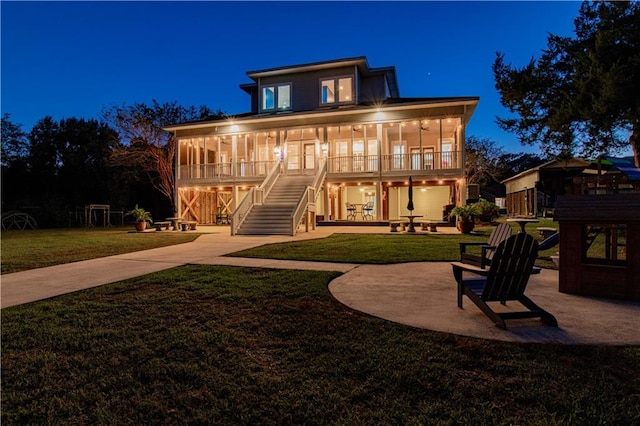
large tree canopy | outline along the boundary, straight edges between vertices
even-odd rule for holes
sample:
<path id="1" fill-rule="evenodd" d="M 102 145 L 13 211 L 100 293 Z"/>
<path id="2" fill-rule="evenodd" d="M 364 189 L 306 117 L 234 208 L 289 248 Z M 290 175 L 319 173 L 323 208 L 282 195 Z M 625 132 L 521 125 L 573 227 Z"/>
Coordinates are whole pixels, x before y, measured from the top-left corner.
<path id="1" fill-rule="evenodd" d="M 499 52 L 493 65 L 496 87 L 500 94 L 502 102 L 516 117 L 497 118 L 498 125 L 504 130 L 515 133 L 522 144 L 539 144 L 547 154 L 557 156 L 578 154 L 590 157 L 601 154 L 611 154 L 631 145 L 636 164 L 640 167 L 640 60 L 640 2 L 584 2 L 575 21 L 575 38 L 549 35 L 547 47 L 538 60 L 533 59 L 525 66 L 519 69 L 505 63 L 504 55 Z"/>
<path id="2" fill-rule="evenodd" d="M 149 181 L 173 206 L 174 172 L 173 166 L 176 148 L 176 142 L 173 134 L 164 130 L 163 127 L 174 124 L 191 121 L 207 119 L 221 118 L 225 115 L 220 111 L 214 112 L 206 106 L 194 107 L 183 107 L 174 102 L 161 104 L 154 100 L 151 105 L 136 103 L 132 105 L 114 106 L 102 112 L 104 117 L 119 133 L 124 144 L 118 149 L 114 150 L 112 158 L 114 164 L 128 170 L 137 178 Z"/>

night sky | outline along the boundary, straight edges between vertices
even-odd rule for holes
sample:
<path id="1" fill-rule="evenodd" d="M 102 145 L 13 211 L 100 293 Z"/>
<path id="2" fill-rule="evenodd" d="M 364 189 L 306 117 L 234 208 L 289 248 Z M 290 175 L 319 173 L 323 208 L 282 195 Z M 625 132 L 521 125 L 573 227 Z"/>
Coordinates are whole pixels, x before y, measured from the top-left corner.
<path id="1" fill-rule="evenodd" d="M 246 71 L 350 57 L 366 56 L 371 67 L 396 66 L 400 95 L 406 97 L 479 96 L 480 101 L 466 134 L 493 139 L 508 152 L 536 152 L 536 147 L 521 147 L 514 135 L 503 132 L 495 123 L 495 116 L 506 116 L 508 112 L 501 106 L 491 70 L 496 51 L 505 53 L 507 62 L 521 67 L 545 48 L 548 33 L 573 36 L 573 21 L 580 7 L 580 2 L 201 2 L 1 2 L 2 113 L 10 113 L 12 121 L 23 125 L 23 130 L 29 131 L 36 121 L 48 115 L 57 120 L 70 117 L 99 118 L 103 108 L 124 103 L 159 101 L 175 101 L 185 106 L 203 104 L 231 115 L 249 111 L 249 97 L 238 85 L 252 81 L 246 75 Z"/>

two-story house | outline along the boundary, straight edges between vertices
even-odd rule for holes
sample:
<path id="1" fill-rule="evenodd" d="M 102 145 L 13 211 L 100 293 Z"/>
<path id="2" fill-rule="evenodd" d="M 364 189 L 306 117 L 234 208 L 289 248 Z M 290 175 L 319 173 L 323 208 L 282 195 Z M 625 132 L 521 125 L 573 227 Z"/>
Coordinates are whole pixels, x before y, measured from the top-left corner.
<path id="1" fill-rule="evenodd" d="M 179 145 L 176 161 L 176 202 L 180 216 L 203 223 L 211 223 L 231 217 L 232 233 L 294 233 L 304 219 L 316 221 L 381 221 L 396 220 L 407 214 L 408 180 L 412 176 L 414 213 L 426 219 L 441 220 L 444 207 L 466 203 L 466 183 L 464 177 L 465 129 L 479 101 L 479 97 L 401 98 L 394 67 L 371 68 L 364 56 L 246 72 L 251 82 L 239 85 L 250 97 L 251 111 L 222 120 L 193 122 L 166 127 L 175 134 Z"/>

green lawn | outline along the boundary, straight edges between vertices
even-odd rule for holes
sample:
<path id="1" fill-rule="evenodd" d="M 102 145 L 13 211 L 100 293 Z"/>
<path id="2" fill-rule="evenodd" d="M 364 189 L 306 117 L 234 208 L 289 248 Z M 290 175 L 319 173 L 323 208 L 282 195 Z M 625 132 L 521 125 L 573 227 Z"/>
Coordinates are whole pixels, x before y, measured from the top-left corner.
<path id="1" fill-rule="evenodd" d="M 2 310 L 2 424 L 278 424 L 640 424 L 640 347 L 598 347 L 502 343 L 420 330 L 378 319 L 346 308 L 331 297 L 326 286 L 339 273 L 189 265 L 47 300 Z M 326 239 L 267 246 L 242 253 L 255 256 L 375 263 L 456 259 L 458 240 L 486 240 L 491 228 L 485 227 L 475 236 L 443 235 L 335 235 Z M 166 233 L 131 234 L 122 229 L 2 232 L 3 271 L 8 257 L 12 268 L 76 260 L 170 244 L 195 238 L 198 234 Z"/>
<path id="2" fill-rule="evenodd" d="M 80 228 L 25 230 L 3 230 L 1 234 L 1 273 L 6 273 L 96 258 L 183 243 L 192 241 L 202 234 L 195 233 L 169 232 L 147 232 L 141 233 L 131 232 L 132 227 L 125 228 Z"/>
<path id="3" fill-rule="evenodd" d="M 456 234 L 394 234 L 390 233 L 380 234 L 335 234 L 323 239 L 265 245 L 229 254 L 229 256 L 281 259 L 377 264 L 424 261 L 454 261 L 459 259 L 459 241 L 487 241 L 493 226 L 476 226 L 473 234 L 466 235 Z M 558 246 L 540 252 L 536 265 L 546 268 L 556 268 L 549 256 L 558 252 Z M 539 226 L 553 226 L 553 221 L 543 218 Z M 529 225 L 528 231 L 540 240 L 533 226 Z M 514 233 L 519 230 L 519 225 L 513 224 Z"/>
<path id="4" fill-rule="evenodd" d="M 389 424 L 639 424 L 640 348 L 515 344 L 480 340 L 410 328 L 352 311 L 331 298 L 326 286 L 338 273 L 210 266 L 186 266 L 26 305 L 2 309 L 2 424 L 217 424 L 221 425 L 344 424 L 372 425 Z"/>

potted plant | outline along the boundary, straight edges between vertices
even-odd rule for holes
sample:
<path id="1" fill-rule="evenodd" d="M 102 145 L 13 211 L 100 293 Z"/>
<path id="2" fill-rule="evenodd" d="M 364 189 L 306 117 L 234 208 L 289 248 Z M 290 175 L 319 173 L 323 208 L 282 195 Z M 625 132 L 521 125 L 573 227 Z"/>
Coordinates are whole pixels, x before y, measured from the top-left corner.
<path id="1" fill-rule="evenodd" d="M 451 211 L 451 215 L 457 217 L 457 226 L 460 231 L 464 234 L 468 234 L 473 230 L 474 226 L 475 218 L 480 212 L 478 208 L 474 205 L 464 205 L 462 206 L 457 206 Z"/>
<path id="2" fill-rule="evenodd" d="M 140 232 L 144 231 L 146 229 L 147 221 L 152 219 L 151 214 L 144 209 L 140 207 L 136 204 L 134 208 L 126 213 L 127 216 L 132 216 L 134 220 L 134 224 L 137 231 Z"/>

